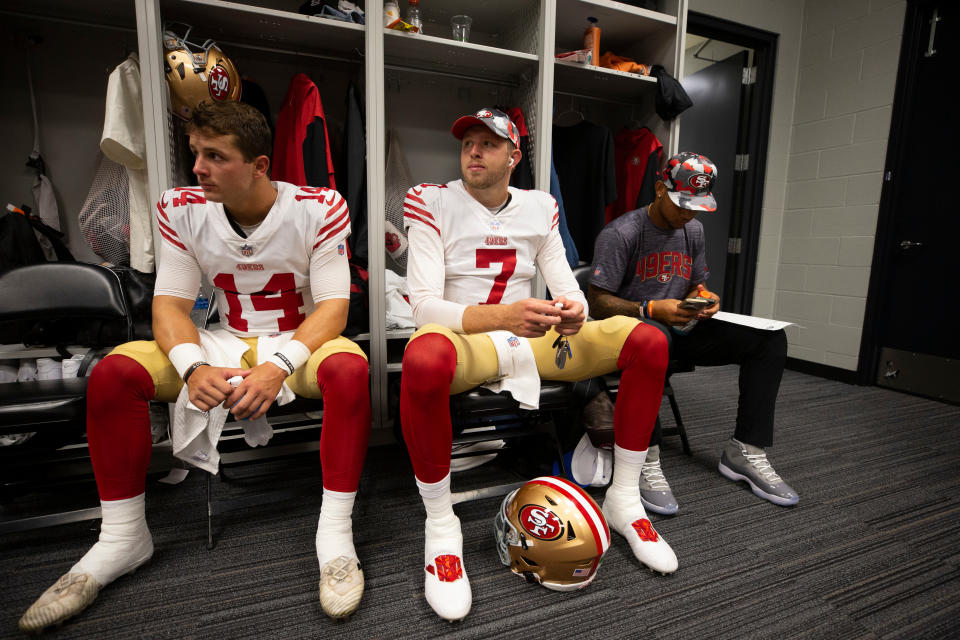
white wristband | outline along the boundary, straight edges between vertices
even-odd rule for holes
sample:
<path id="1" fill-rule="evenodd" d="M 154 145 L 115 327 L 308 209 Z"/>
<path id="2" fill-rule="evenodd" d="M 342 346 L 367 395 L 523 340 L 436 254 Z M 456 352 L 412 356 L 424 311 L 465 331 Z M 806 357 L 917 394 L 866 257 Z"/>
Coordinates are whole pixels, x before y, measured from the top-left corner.
<path id="1" fill-rule="evenodd" d="M 306 345 L 297 340 L 290 340 L 285 346 L 276 353 L 267 358 L 266 362 L 270 362 L 292 374 L 298 368 L 307 362 L 312 353 Z"/>
<path id="2" fill-rule="evenodd" d="M 197 362 L 205 360 L 205 356 L 201 347 L 197 344 L 188 342 L 175 345 L 166 355 L 177 371 L 181 379 L 191 365 Z"/>

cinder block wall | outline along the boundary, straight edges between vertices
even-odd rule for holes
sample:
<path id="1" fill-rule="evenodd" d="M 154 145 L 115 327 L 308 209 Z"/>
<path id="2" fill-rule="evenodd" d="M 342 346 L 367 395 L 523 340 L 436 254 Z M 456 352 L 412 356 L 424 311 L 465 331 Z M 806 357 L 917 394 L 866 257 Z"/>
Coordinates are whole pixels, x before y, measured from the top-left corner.
<path id="1" fill-rule="evenodd" d="M 851 370 L 856 370 L 868 284 L 906 3 L 899 0 L 850 0 L 843 2 L 809 0 L 805 3 L 799 63 L 799 75 L 787 177 L 787 188 L 774 311 L 775 317 L 796 322 L 789 332 L 790 356 Z"/>
<path id="2" fill-rule="evenodd" d="M 765 317 L 773 317 L 785 197 L 790 137 L 793 125 L 804 3 L 793 0 L 689 0 L 688 10 L 725 19 L 778 34 L 777 66 L 775 70 L 774 91 L 762 213 L 761 232 L 754 297 L 753 314 Z M 684 125 L 680 115 L 680 127 Z"/>
<path id="3" fill-rule="evenodd" d="M 882 178 L 906 4 L 903 0 L 805 0 L 690 0 L 689 9 L 779 33 L 780 37 L 753 314 L 796 322 L 788 331 L 790 357 L 855 371 L 857 365 Z"/>

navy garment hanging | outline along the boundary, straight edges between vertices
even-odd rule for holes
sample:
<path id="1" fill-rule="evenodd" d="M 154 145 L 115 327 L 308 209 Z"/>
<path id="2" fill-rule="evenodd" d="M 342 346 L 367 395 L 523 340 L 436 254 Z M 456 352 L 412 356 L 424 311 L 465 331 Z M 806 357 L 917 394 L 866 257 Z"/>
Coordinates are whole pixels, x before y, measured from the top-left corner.
<path id="1" fill-rule="evenodd" d="M 558 228 L 565 250 L 567 262 L 572 269 L 579 265 L 579 258 L 576 246 L 571 236 L 567 224 L 563 199 L 561 192 L 558 178 L 553 160 L 553 154 L 551 156 L 550 193 L 557 202 L 559 215 L 559 224 Z"/>

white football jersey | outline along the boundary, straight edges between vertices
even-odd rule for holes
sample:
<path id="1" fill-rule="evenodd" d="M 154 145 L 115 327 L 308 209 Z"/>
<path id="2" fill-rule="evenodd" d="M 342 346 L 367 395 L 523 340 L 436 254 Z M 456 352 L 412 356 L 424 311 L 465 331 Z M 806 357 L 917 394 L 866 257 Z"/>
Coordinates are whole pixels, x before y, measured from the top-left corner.
<path id="1" fill-rule="evenodd" d="M 241 237 L 230 225 L 221 203 L 207 202 L 201 188 L 177 188 L 165 191 L 157 205 L 159 231 L 165 242 L 195 259 L 203 272 L 214 285 L 218 308 L 225 328 L 241 336 L 262 335 L 295 330 L 315 308 L 310 289 L 310 263 L 313 252 L 337 251 L 343 256 L 346 252 L 346 239 L 350 232 L 349 212 L 344 198 L 334 189 L 295 186 L 284 182 L 273 182 L 278 191 L 276 201 L 264 220 L 247 238 Z"/>
<path id="2" fill-rule="evenodd" d="M 442 185 L 422 184 L 408 190 L 404 204 L 405 227 L 416 227 L 436 234 L 442 242 L 442 256 L 435 256 L 445 276 L 442 299 L 465 305 L 511 303 L 531 297 L 538 259 L 543 260 L 542 252 L 550 239 L 559 244 L 562 253 L 558 230 L 559 218 L 557 204 L 551 195 L 540 191 L 509 188 L 509 202 L 497 213 L 493 213 L 468 193 L 460 179 Z"/>

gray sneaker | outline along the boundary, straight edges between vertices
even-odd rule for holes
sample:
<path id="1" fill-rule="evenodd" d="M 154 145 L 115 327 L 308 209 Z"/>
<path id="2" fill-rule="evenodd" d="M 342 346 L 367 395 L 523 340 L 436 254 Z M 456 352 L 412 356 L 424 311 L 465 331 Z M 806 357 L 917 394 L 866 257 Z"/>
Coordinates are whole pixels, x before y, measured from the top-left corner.
<path id="1" fill-rule="evenodd" d="M 719 472 L 728 479 L 736 481 L 742 480 L 747 482 L 755 495 L 781 506 L 790 506 L 798 503 L 800 496 L 776 472 L 768 460 L 764 449 L 732 439 L 724 447 L 719 464 Z"/>
<path id="2" fill-rule="evenodd" d="M 659 514 L 670 515 L 677 513 L 678 505 L 673 495 L 669 485 L 662 471 L 660 463 L 660 453 L 659 446 L 651 446 L 648 450 L 646 460 L 643 465 L 640 480 L 640 489 L 641 501 L 645 509 Z"/>

